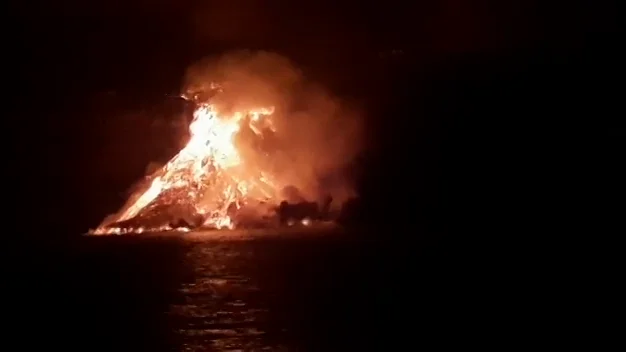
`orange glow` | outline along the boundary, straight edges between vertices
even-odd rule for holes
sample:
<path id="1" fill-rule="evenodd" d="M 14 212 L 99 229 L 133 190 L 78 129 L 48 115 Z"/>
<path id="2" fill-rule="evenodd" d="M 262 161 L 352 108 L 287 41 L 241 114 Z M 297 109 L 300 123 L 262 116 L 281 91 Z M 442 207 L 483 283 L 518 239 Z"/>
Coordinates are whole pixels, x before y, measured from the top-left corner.
<path id="1" fill-rule="evenodd" d="M 142 227 L 134 228 L 111 228 L 106 225 L 131 219 L 139 214 L 167 190 L 183 190 L 191 200 L 196 211 L 205 217 L 204 225 L 209 227 L 233 229 L 234 223 L 227 211 L 233 203 L 238 207 L 247 199 L 265 200 L 275 197 L 276 189 L 269 176 L 257 170 L 246 168 L 234 142 L 236 135 L 243 127 L 247 127 L 259 137 L 263 128 L 273 129 L 271 119 L 274 108 L 261 108 L 245 111 L 238 111 L 229 116 L 220 116 L 213 105 L 204 103 L 195 110 L 193 120 L 189 127 L 191 138 L 184 148 L 161 169 L 154 173 L 149 187 L 114 216 L 109 218 L 96 229 L 92 234 L 107 234 L 140 233 L 146 231 L 160 231 L 173 230 L 167 226 L 147 229 Z"/>
<path id="2" fill-rule="evenodd" d="M 240 226 L 278 226 L 282 219 L 276 208 L 283 200 L 292 203 L 307 202 L 320 204 L 330 197 L 332 210 L 337 211 L 340 204 L 356 195 L 345 169 L 359 152 L 362 140 L 362 128 L 359 113 L 332 96 L 318 85 L 307 81 L 300 71 L 288 59 L 272 53 L 243 51 L 207 58 L 189 67 L 182 86 L 183 98 L 196 104 L 189 130 L 190 136 L 185 146 L 163 168 L 151 173 L 117 213 L 108 216 L 91 234 L 114 234 L 176 230 L 184 231 L 199 227 L 230 229 Z M 318 218 L 294 220 L 294 225 L 307 227 Z"/>

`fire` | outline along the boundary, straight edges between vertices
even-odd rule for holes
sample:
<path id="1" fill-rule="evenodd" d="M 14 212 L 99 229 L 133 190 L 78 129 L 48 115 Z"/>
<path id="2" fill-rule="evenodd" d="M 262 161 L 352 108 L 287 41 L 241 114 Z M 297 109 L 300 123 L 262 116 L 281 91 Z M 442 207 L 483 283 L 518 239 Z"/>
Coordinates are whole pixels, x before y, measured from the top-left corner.
<path id="1" fill-rule="evenodd" d="M 151 181 L 145 190 L 132 197 L 119 213 L 106 220 L 92 233 L 97 234 L 117 234 L 148 231 L 171 230 L 170 225 L 160 225 L 154 228 L 136 227 L 110 227 L 114 224 L 129 220 L 149 212 L 157 203 L 166 201 L 173 204 L 186 204 L 192 206 L 196 213 L 203 216 L 205 226 L 217 228 L 234 228 L 234 223 L 229 211 L 233 206 L 238 208 L 250 200 L 266 201 L 275 197 L 277 188 L 272 180 L 271 176 L 252 167 L 246 167 L 235 143 L 235 138 L 245 127 L 258 136 L 262 136 L 263 131 L 275 131 L 272 123 L 273 107 L 239 111 L 229 114 L 220 114 L 214 105 L 205 102 L 198 105 L 189 128 L 191 137 L 187 145 L 161 169 L 150 176 Z M 178 230 L 187 230 L 184 226 Z"/>

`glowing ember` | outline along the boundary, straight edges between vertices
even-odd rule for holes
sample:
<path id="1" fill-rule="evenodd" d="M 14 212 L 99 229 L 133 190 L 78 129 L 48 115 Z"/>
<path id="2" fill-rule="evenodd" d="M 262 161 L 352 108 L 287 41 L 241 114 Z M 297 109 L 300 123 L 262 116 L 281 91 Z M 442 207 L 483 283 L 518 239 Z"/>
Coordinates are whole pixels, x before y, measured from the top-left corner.
<path id="1" fill-rule="evenodd" d="M 93 233 L 98 234 L 120 234 L 133 232 L 177 230 L 188 231 L 186 226 L 175 227 L 159 224 L 152 226 L 116 226 L 121 223 L 144 217 L 149 218 L 156 207 L 165 205 L 190 205 L 195 213 L 202 216 L 204 226 L 218 228 L 233 228 L 234 224 L 231 213 L 232 207 L 238 208 L 250 201 L 263 201 L 274 198 L 277 189 L 266 174 L 245 166 L 235 144 L 235 137 L 243 128 L 247 128 L 258 136 L 265 130 L 273 131 L 272 116 L 274 108 L 262 108 L 246 111 L 235 112 L 230 115 L 220 116 L 213 105 L 202 102 L 195 111 L 193 120 L 189 127 L 191 138 L 184 148 L 163 167 L 151 176 L 151 181 L 146 189 L 130 199 L 119 213 L 105 220 Z"/>

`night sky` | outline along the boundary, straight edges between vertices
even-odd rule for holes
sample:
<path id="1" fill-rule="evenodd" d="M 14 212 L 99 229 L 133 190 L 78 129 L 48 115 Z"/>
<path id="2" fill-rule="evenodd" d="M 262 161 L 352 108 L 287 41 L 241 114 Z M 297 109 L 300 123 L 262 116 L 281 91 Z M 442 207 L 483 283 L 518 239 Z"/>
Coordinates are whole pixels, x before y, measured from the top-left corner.
<path id="1" fill-rule="evenodd" d="M 306 77 L 362 109 L 368 133 L 368 147 L 354 163 L 362 199 L 352 215 L 356 223 L 384 223 L 376 219 L 397 219 L 398 226 L 416 223 L 436 233 L 495 228 L 506 222 L 528 223 L 529 218 L 548 214 L 552 199 L 582 199 L 581 179 L 593 180 L 601 193 L 609 176 L 580 177 L 590 173 L 590 167 L 582 167 L 583 159 L 593 161 L 598 174 L 618 160 L 625 136 L 623 119 L 618 119 L 617 93 L 621 86 L 616 14 L 611 5 L 576 2 L 482 1 L 361 2 L 225 1 L 131 1 L 69 1 L 22 3 L 11 6 L 15 22 L 5 55 L 12 62 L 5 65 L 5 89 L 10 91 L 9 127 L 4 132 L 9 145 L 7 169 L 19 186 L 21 203 L 15 207 L 18 218 L 32 225 L 45 225 L 61 236 L 72 237 L 98 224 L 104 215 L 117 210 L 126 197 L 125 190 L 143 175 L 149 161 L 165 161 L 179 149 L 184 126 L 172 121 L 181 103 L 166 96 L 179 93 L 185 68 L 202 57 L 239 49 L 269 50 L 290 58 L 302 69 Z"/>

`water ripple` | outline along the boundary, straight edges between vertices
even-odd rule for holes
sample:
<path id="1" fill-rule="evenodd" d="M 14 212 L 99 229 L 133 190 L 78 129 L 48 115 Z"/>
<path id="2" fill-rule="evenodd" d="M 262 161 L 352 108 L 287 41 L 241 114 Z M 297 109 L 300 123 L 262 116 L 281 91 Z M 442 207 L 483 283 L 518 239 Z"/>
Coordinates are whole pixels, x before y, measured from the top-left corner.
<path id="1" fill-rule="evenodd" d="M 180 297 L 179 304 L 170 305 L 169 315 L 174 323 L 174 330 L 181 339 L 182 351 L 249 351 L 286 350 L 283 346 L 269 343 L 268 336 L 276 334 L 276 326 L 268 330 L 269 310 L 261 295 L 257 283 L 252 279 L 249 270 L 238 263 L 251 263 L 252 253 L 234 249 L 225 244 L 206 242 L 198 242 L 187 254 L 187 265 L 193 269 L 193 277 L 179 288 Z"/>

